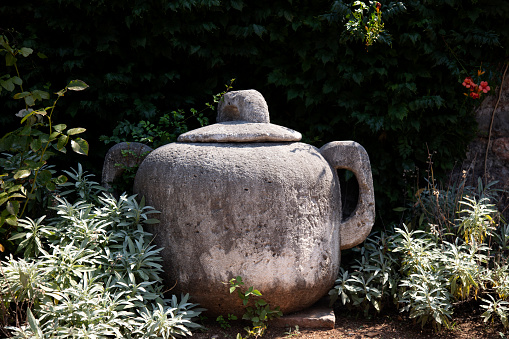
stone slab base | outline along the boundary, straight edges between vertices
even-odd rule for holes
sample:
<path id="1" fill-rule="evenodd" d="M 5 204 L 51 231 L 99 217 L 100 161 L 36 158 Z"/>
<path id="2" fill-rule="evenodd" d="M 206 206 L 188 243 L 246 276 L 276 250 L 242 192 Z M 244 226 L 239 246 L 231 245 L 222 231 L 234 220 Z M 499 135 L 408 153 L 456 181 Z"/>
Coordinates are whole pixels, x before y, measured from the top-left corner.
<path id="1" fill-rule="evenodd" d="M 269 324 L 269 327 L 293 327 L 297 326 L 301 329 L 308 328 L 316 328 L 333 329 L 335 325 L 335 315 L 333 309 L 327 306 L 327 304 L 322 301 L 319 302 L 307 309 L 295 313 L 289 314 L 277 319 L 272 320 Z"/>

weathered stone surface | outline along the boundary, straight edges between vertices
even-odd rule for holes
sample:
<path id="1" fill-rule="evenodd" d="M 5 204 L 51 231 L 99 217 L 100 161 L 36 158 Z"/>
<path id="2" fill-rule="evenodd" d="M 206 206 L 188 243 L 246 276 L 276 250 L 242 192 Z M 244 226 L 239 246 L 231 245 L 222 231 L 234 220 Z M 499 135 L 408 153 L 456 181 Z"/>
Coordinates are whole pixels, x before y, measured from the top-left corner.
<path id="1" fill-rule="evenodd" d="M 290 328 L 294 328 L 297 326 L 301 329 L 333 329 L 335 325 L 335 315 L 333 309 L 321 300 L 305 310 L 290 314 L 286 314 L 279 318 L 270 321 L 269 326 Z"/>
<path id="2" fill-rule="evenodd" d="M 218 111 L 217 122 L 240 121 L 258 123 L 269 123 L 270 121 L 269 112 L 267 104 L 261 93 L 255 90 L 244 90 L 240 91 L 234 91 L 225 93 L 218 105 Z"/>
<path id="3" fill-rule="evenodd" d="M 338 274 L 341 212 L 337 176 L 315 147 L 300 143 L 259 143 L 215 144 L 176 143 L 164 146 L 152 152 L 140 166 L 135 182 L 135 192 L 146 197 L 146 202 L 162 212 L 160 216 L 161 223 L 149 229 L 155 236 L 155 242 L 163 248 L 165 281 L 168 286 L 176 285 L 174 292 L 189 292 L 194 299 L 215 314 L 229 313 L 242 314 L 242 305 L 235 294 L 231 295 L 224 283 L 238 275 L 242 276 L 247 287 L 253 286 L 263 292 L 263 298 L 273 305 L 279 305 L 284 313 L 296 311 L 312 305 L 331 288 Z"/>
<path id="4" fill-rule="evenodd" d="M 268 123 L 270 122 L 268 107 L 262 95 L 257 90 L 246 90 L 242 91 L 226 92 L 218 106 L 218 110 L 217 123 L 184 133 L 178 139 L 179 142 L 285 142 L 300 141 L 302 137 L 301 133 L 282 126 Z"/>
<path id="5" fill-rule="evenodd" d="M 224 122 L 207 126 L 191 131 L 185 133 L 179 136 L 178 141 L 181 142 L 285 142 L 300 141 L 302 137 L 301 133 L 278 125 L 267 123 L 254 123 L 232 122 Z"/>
<path id="6" fill-rule="evenodd" d="M 108 189 L 111 188 L 111 183 L 124 172 L 125 168 L 117 165 L 120 164 L 130 168 L 140 164 L 153 149 L 150 147 L 141 143 L 135 142 L 122 142 L 110 148 L 107 153 L 104 160 L 101 183 L 102 181 L 102 186 Z"/>
<path id="7" fill-rule="evenodd" d="M 338 169 L 346 169 L 350 170 L 356 175 L 359 186 L 359 197 L 356 208 L 348 219 L 344 220 L 341 226 L 341 249 L 349 249 L 363 242 L 367 237 L 371 231 L 375 218 L 375 203 L 372 176 L 369 158 L 367 153 L 361 145 L 352 141 L 335 141 L 327 144 L 320 148 L 320 152 L 333 168 Z"/>
<path id="8" fill-rule="evenodd" d="M 508 162 L 509 160 L 509 137 L 501 137 L 503 138 L 498 138 L 494 140 L 492 145 L 492 149 L 496 157 L 500 159 L 501 160 Z"/>
<path id="9" fill-rule="evenodd" d="M 292 141 L 300 140 L 300 133 L 269 123 L 267 104 L 257 91 L 230 92 L 219 106 L 218 124 L 187 133 L 180 138 L 180 142 L 161 147 L 151 153 L 141 165 L 136 176 L 134 190 L 146 198 L 146 202 L 160 211 L 160 224 L 150 227 L 156 243 L 163 248 L 164 279 L 167 286 L 175 286 L 173 292 L 189 293 L 213 315 L 232 313 L 241 316 L 244 308 L 238 296 L 230 293 L 226 282 L 238 275 L 242 276 L 247 288 L 252 285 L 263 293 L 263 298 L 273 306 L 279 306 L 284 313 L 295 312 L 310 306 L 327 293 L 336 279 L 340 262 L 340 247 L 349 248 L 361 242 L 369 234 L 374 218 L 373 187 L 367 154 L 361 146 L 353 142 L 330 143 L 319 150 L 310 145 Z M 336 172 L 337 168 L 345 168 L 354 172 L 360 184 L 359 206 L 345 225 L 341 225 L 341 204 L 339 184 Z M 341 231 L 345 233 L 346 241 L 342 241 Z"/>

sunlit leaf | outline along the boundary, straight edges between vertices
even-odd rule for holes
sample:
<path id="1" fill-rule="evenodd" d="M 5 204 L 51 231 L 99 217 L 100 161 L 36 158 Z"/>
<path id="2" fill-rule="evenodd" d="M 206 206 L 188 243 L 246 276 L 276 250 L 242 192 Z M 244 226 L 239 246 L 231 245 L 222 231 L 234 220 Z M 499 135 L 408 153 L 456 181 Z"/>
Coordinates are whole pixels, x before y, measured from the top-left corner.
<path id="1" fill-rule="evenodd" d="M 82 133 L 86 131 L 86 129 L 84 128 L 72 128 L 67 131 L 67 135 L 74 135 Z"/>
<path id="2" fill-rule="evenodd" d="M 80 91 L 85 89 L 89 87 L 86 83 L 80 80 L 74 80 L 70 81 L 67 87 L 67 89 L 74 91 Z"/>
<path id="3" fill-rule="evenodd" d="M 27 177 L 31 174 L 31 172 L 30 170 L 22 169 L 23 170 L 18 170 L 14 175 L 14 179 L 21 179 Z"/>
<path id="4" fill-rule="evenodd" d="M 71 146 L 74 152 L 78 153 L 79 154 L 88 155 L 89 147 L 88 142 L 85 140 L 81 138 L 76 138 L 75 140 L 71 140 Z"/>
<path id="5" fill-rule="evenodd" d="M 12 215 L 17 215 L 19 211 L 19 202 L 17 201 L 8 201 L 6 205 L 6 210 Z"/>
<path id="6" fill-rule="evenodd" d="M 59 124 L 52 127 L 56 130 L 54 131 L 61 132 L 67 128 L 68 127 L 64 124 Z"/>
<path id="7" fill-rule="evenodd" d="M 58 185 L 60 185 L 66 183 L 68 179 L 65 175 L 61 175 L 59 176 L 55 179 L 55 183 Z"/>
<path id="8" fill-rule="evenodd" d="M 17 216 L 13 215 L 11 215 L 5 218 L 5 222 L 12 226 L 17 226 L 18 222 L 18 220 Z"/>

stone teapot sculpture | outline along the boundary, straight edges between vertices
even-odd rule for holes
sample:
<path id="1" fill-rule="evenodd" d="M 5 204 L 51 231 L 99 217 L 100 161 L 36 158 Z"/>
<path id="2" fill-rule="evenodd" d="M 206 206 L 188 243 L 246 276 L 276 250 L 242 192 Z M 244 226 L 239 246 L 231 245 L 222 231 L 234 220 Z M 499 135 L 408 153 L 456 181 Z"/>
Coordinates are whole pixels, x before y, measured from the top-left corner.
<path id="1" fill-rule="evenodd" d="M 352 141 L 331 142 L 319 149 L 300 142 L 301 133 L 270 123 L 267 104 L 261 94 L 254 90 L 227 92 L 218 106 L 217 123 L 182 134 L 176 143 L 167 144 L 151 152 L 143 161 L 137 172 L 134 185 L 135 192 L 146 199 L 146 203 L 161 211 L 159 224 L 150 227 L 155 243 L 164 248 L 162 252 L 165 284 L 173 288 L 172 293 L 187 292 L 213 315 L 230 313 L 243 314 L 243 307 L 236 294 L 230 294 L 225 282 L 240 274 L 247 287 L 253 286 L 263 293 L 263 297 L 272 307 L 279 306 L 283 313 L 290 313 L 310 306 L 328 293 L 338 275 L 340 260 L 340 249 L 350 248 L 362 242 L 370 232 L 375 216 L 372 178 L 368 155 L 362 146 Z M 348 219 L 342 220 L 340 189 L 336 169 L 352 170 L 359 182 L 359 200 L 356 208 Z"/>

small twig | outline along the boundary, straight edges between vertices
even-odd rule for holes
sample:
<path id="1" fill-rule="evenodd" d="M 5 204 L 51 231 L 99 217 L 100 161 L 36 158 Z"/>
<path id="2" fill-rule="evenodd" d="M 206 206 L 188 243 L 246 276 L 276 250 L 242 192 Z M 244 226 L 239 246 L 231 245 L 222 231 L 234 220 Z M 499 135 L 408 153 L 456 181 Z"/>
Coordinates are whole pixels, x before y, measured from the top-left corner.
<path id="1" fill-rule="evenodd" d="M 485 185 L 487 185 L 487 160 L 491 137 L 492 133 L 492 129 L 495 115 L 501 96 L 505 77 L 509 64 L 509 63 L 507 63 L 502 78 L 498 95 L 498 98 L 494 108 L 492 114 L 489 130 L 488 140 L 486 148 L 484 163 L 484 173 Z"/>

